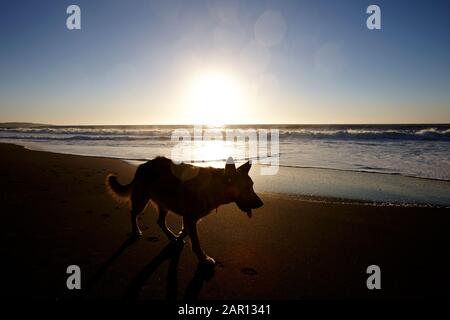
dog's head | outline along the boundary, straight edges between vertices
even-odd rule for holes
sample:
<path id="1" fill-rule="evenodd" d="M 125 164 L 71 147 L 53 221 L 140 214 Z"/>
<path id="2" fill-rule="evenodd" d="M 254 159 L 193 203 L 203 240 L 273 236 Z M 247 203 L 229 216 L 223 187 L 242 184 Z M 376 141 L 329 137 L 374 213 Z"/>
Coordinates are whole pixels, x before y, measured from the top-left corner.
<path id="1" fill-rule="evenodd" d="M 253 182 L 248 174 L 251 167 L 251 163 L 247 162 L 239 167 L 237 169 L 232 158 L 230 157 L 227 161 L 224 171 L 224 176 L 226 183 L 227 193 L 229 196 L 237 205 L 242 211 L 246 212 L 249 217 L 251 218 L 252 210 L 260 207 L 263 205 L 262 201 L 254 191 L 253 186 Z"/>

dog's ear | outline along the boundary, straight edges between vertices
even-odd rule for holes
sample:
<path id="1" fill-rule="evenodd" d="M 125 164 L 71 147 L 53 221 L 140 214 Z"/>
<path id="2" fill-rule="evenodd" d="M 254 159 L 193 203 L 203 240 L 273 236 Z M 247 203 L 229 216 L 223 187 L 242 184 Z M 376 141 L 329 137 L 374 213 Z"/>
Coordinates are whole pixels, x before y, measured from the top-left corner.
<path id="1" fill-rule="evenodd" d="M 246 164 L 241 165 L 238 169 L 238 171 L 248 174 L 249 170 L 250 170 L 251 166 L 252 165 L 250 160 L 245 163 Z"/>
<path id="2" fill-rule="evenodd" d="M 226 162 L 224 172 L 226 176 L 231 176 L 235 174 L 236 172 L 236 167 L 234 161 L 232 157 L 229 157 Z"/>

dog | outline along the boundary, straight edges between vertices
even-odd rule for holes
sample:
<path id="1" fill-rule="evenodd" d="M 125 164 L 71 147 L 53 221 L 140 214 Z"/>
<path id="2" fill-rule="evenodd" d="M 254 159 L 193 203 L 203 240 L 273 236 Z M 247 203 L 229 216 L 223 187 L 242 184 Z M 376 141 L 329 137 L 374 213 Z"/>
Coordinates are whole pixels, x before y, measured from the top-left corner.
<path id="1" fill-rule="evenodd" d="M 251 165 L 250 161 L 237 168 L 231 156 L 227 161 L 224 168 L 200 167 L 182 163 L 176 164 L 166 157 L 157 157 L 152 160 L 140 165 L 136 171 L 133 181 L 127 185 L 121 185 L 114 174 L 108 174 L 106 181 L 106 187 L 110 194 L 119 201 L 128 201 L 130 205 L 131 215 L 132 236 L 139 237 L 143 234 L 138 226 L 137 217 L 147 206 L 148 202 L 152 202 L 158 212 L 157 223 L 170 241 L 177 243 L 184 242 L 183 238 L 189 235 L 193 251 L 196 255 L 200 263 L 215 264 L 214 259 L 208 256 L 201 248 L 197 231 L 197 222 L 222 204 L 234 203 L 251 218 L 252 209 L 260 208 L 264 204 L 253 189 L 253 182 L 249 175 Z M 166 226 L 166 217 L 169 210 L 183 217 L 183 229 L 176 235 Z"/>

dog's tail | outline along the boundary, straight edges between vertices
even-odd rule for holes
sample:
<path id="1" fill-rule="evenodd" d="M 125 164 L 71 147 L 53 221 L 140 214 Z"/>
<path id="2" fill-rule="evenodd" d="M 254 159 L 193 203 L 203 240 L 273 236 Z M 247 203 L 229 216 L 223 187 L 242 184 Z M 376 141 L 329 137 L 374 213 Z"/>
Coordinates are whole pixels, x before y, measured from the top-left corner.
<path id="1" fill-rule="evenodd" d="M 131 194 L 133 183 L 133 182 L 127 185 L 121 185 L 117 180 L 117 176 L 116 176 L 112 174 L 108 174 L 105 182 L 107 190 L 111 196 L 120 202 L 127 202 L 129 199 Z"/>

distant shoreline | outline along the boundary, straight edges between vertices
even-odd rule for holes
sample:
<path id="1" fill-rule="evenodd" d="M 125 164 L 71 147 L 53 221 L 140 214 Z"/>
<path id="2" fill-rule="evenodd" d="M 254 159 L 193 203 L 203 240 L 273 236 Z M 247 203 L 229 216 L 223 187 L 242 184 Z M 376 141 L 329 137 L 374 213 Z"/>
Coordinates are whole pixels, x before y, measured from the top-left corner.
<path id="1" fill-rule="evenodd" d="M 431 122 L 429 123 L 312 123 L 308 124 L 296 123 L 277 123 L 269 124 L 271 123 L 239 124 L 226 124 L 218 126 L 210 126 L 213 127 L 266 127 L 277 127 L 312 126 L 310 127 L 319 126 L 395 126 L 434 126 L 432 125 L 441 126 L 446 126 L 450 125 L 450 122 L 437 123 Z M 62 128 L 67 127 L 120 127 L 192 127 L 197 125 L 207 127 L 211 125 L 205 124 L 138 124 L 134 125 L 124 124 L 47 124 L 28 122 L 4 122 L 0 124 L 0 128 L 10 128 L 43 127 L 58 127 Z"/>

